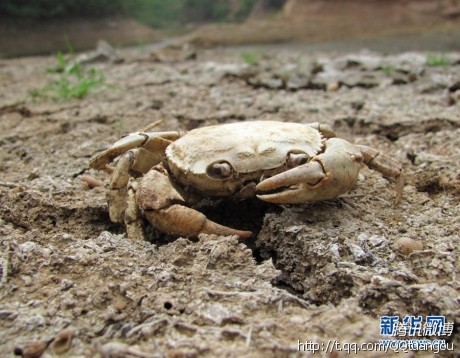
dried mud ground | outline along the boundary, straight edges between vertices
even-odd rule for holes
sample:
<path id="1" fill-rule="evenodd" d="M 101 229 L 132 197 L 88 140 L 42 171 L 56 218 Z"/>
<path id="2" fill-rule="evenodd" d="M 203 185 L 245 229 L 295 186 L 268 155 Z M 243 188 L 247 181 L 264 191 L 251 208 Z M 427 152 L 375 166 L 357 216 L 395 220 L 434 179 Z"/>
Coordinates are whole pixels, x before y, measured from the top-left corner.
<path id="1" fill-rule="evenodd" d="M 450 336 L 443 337 L 454 345 L 455 352 L 442 352 L 445 357 L 460 352 L 459 234 L 460 230 L 460 54 L 401 53 L 389 56 L 368 52 L 333 54 L 305 53 L 284 48 L 241 56 L 240 51 L 206 50 L 196 52 L 196 59 L 180 60 L 181 54 L 163 57 L 136 50 L 120 51 L 123 63 L 101 63 L 94 65 L 105 74 L 107 84 L 81 100 L 63 101 L 32 97 L 28 92 L 46 85 L 55 76 L 45 71 L 57 61 L 53 56 L 0 60 L 0 201 L 0 277 L 0 355 L 12 357 L 16 346 L 28 354 L 36 353 L 53 338 L 58 337 L 44 352 L 42 357 L 136 356 L 140 357 L 297 356 L 298 341 L 368 343 L 380 340 L 379 323 L 380 315 L 443 315 L 456 326 Z M 150 241 L 129 242 L 122 227 L 109 222 L 105 196 L 109 175 L 87 169 L 88 158 L 126 134 L 161 118 L 158 130 L 178 129 L 185 130 L 212 124 L 260 119 L 301 122 L 323 122 L 332 125 L 339 135 L 351 141 L 372 146 L 401 161 L 406 174 L 401 203 L 395 204 L 397 186 L 365 167 L 354 190 L 332 201 L 296 206 L 272 206 L 250 201 L 235 204 L 226 200 L 206 208 L 208 215 L 223 223 L 256 231 L 255 238 L 242 243 L 234 237 L 201 236 L 198 240 L 172 239 L 150 231 Z M 394 244 L 403 238 L 414 239 L 424 247 L 409 254 Z M 105 185 L 91 189 L 81 176 L 85 174 L 99 179 Z M 317 352 L 317 356 L 345 357 L 345 351 L 328 354 Z M 360 356 L 380 356 L 383 352 L 360 352 Z M 417 352 L 421 357 L 431 352 Z"/>

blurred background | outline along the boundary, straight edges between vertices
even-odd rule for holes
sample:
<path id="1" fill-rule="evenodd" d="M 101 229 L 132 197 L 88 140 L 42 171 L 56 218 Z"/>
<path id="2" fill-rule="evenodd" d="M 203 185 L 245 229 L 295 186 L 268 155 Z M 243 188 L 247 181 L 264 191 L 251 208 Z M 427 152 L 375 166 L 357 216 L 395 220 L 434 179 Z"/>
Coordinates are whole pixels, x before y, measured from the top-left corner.
<path id="1" fill-rule="evenodd" d="M 205 46 L 287 43 L 295 43 L 322 49 L 339 49 L 351 50 L 364 47 L 384 51 L 421 50 L 447 51 L 460 49 L 460 0 L 0 0 L 0 56 L 5 57 L 53 53 L 58 50 L 67 50 L 69 42 L 75 51 L 92 49 L 101 38 L 116 47 L 132 45 L 144 46 L 154 43 L 160 43 L 172 38 L 183 37 L 191 44 Z"/>

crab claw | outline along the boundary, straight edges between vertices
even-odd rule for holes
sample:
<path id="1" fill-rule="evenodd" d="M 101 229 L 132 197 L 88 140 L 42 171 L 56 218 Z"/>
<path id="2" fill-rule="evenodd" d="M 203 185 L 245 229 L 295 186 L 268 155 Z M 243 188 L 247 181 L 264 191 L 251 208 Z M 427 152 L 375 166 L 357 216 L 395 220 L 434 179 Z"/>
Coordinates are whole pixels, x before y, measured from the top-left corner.
<path id="1" fill-rule="evenodd" d="M 176 204 L 169 207 L 157 211 L 153 210 L 144 211 L 144 213 L 152 225 L 160 231 L 174 236 L 195 237 L 202 233 L 207 234 L 211 234 L 227 236 L 236 235 L 243 239 L 251 237 L 253 232 L 234 229 L 221 225 L 210 220 L 203 214 L 191 208 L 178 204 Z"/>
<path id="2" fill-rule="evenodd" d="M 339 195 L 344 193 L 352 188 L 356 184 L 358 177 L 364 158 L 360 148 L 342 139 L 336 138 L 326 140 L 324 152 L 314 157 L 307 163 L 286 171 L 274 176 L 259 183 L 256 187 L 257 197 L 262 200 L 269 202 L 281 204 L 294 204 L 334 198 Z"/>
<path id="3" fill-rule="evenodd" d="M 314 186 L 326 177 L 326 176 L 321 165 L 318 161 L 312 161 L 307 163 L 286 171 L 264 180 L 256 186 L 257 197 L 264 201 L 275 203 L 294 203 L 303 202 L 306 200 L 301 200 L 297 201 L 299 195 Z"/>
<path id="4" fill-rule="evenodd" d="M 185 206 L 185 201 L 183 195 L 178 191 L 162 164 L 160 164 L 148 172 L 141 180 L 136 193 L 137 203 L 153 227 L 160 231 L 174 236 L 191 237 L 196 237 L 202 233 L 228 236 L 232 235 L 236 235 L 242 238 L 247 238 L 251 236 L 253 232 L 247 231 L 239 230 L 224 226 L 210 220 L 202 213 L 192 208 Z"/>

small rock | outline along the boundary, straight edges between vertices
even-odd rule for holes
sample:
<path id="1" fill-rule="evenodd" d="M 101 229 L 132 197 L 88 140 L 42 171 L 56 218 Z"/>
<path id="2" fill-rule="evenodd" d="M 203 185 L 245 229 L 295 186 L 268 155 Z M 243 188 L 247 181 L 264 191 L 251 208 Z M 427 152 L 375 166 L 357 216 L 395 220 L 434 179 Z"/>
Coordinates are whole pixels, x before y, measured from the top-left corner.
<path id="1" fill-rule="evenodd" d="M 372 236 L 368 238 L 368 240 L 369 244 L 373 247 L 381 246 L 382 245 L 386 242 L 386 238 L 384 236 L 372 235 Z"/>
<path id="2" fill-rule="evenodd" d="M 367 256 L 367 255 L 362 248 L 357 245 L 351 243 L 347 245 L 352 254 L 356 261 L 364 260 Z"/>
<path id="3" fill-rule="evenodd" d="M 97 187 L 99 187 L 103 185 L 99 180 L 94 177 L 90 175 L 81 175 L 80 178 L 83 181 L 87 184 L 90 189 Z"/>
<path id="4" fill-rule="evenodd" d="M 64 278 L 61 282 L 60 289 L 61 287 L 61 291 L 64 291 L 69 289 L 74 286 L 74 284 L 71 280 L 65 279 Z"/>
<path id="5" fill-rule="evenodd" d="M 339 90 L 340 88 L 340 83 L 336 81 L 329 83 L 326 88 L 327 92 L 335 92 Z"/>
<path id="6" fill-rule="evenodd" d="M 180 62 L 190 60 L 195 60 L 197 57 L 197 53 L 196 49 L 192 46 L 188 44 L 177 44 L 171 43 L 159 48 L 155 49 L 150 56 L 151 60 L 156 62 L 169 63 Z"/>
<path id="7" fill-rule="evenodd" d="M 29 344 L 22 348 L 17 346 L 14 350 L 14 354 L 20 356 L 24 358 L 40 358 L 48 347 L 51 342 L 51 341 L 37 341 L 30 344 Z"/>
<path id="8" fill-rule="evenodd" d="M 224 319 L 230 316 L 230 311 L 224 306 L 220 304 L 216 303 L 208 307 L 203 313 L 204 317 L 213 322 L 219 325 L 223 323 Z"/>
<path id="9" fill-rule="evenodd" d="M 300 232 L 304 227 L 305 229 L 305 225 L 294 225 L 286 228 L 285 231 L 287 233 L 296 233 Z"/>
<path id="10" fill-rule="evenodd" d="M 331 253 L 333 258 L 334 258 L 336 262 L 340 261 L 341 258 L 339 250 L 339 245 L 337 244 L 332 244 L 329 249 Z"/>
<path id="11" fill-rule="evenodd" d="M 397 240 L 396 240 L 392 246 L 393 249 L 398 251 L 405 255 L 408 255 L 415 251 L 418 251 L 423 249 L 423 245 L 422 243 L 407 237 L 402 237 Z"/>
<path id="12" fill-rule="evenodd" d="M 103 40 L 99 40 L 97 44 L 97 48 L 93 51 L 79 55 L 76 59 L 74 63 L 83 65 L 88 64 L 102 62 L 119 63 L 123 61 L 118 55 L 117 51 L 107 42 Z"/>
<path id="13" fill-rule="evenodd" d="M 72 328 L 70 327 L 63 330 L 57 334 L 55 338 L 51 344 L 51 348 L 54 354 L 62 354 L 68 351 L 71 347 L 73 338 L 74 338 L 76 331 Z"/>

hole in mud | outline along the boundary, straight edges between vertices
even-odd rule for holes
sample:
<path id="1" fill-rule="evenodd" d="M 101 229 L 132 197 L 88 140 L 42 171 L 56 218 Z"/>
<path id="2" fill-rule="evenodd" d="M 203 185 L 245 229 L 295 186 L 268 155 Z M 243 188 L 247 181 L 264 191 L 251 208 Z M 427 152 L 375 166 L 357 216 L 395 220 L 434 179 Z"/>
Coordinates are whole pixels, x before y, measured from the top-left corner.
<path id="1" fill-rule="evenodd" d="M 13 351 L 14 355 L 19 356 L 23 356 L 23 349 L 19 347 L 15 347 L 14 352 Z"/>
<path id="2" fill-rule="evenodd" d="M 256 247 L 255 243 L 255 239 L 251 240 L 251 245 L 250 245 L 247 243 L 246 243 L 251 250 L 252 250 L 253 256 L 256 262 L 256 264 L 262 264 L 262 263 L 267 260 L 262 256 L 261 251 L 260 249 Z"/>
<path id="3" fill-rule="evenodd" d="M 260 249 L 256 245 L 256 240 L 261 230 L 266 212 L 278 212 L 282 211 L 281 207 L 258 200 L 254 199 L 249 199 L 238 202 L 228 199 L 223 199 L 201 208 L 200 209 L 208 218 L 220 224 L 233 228 L 241 230 L 247 230 L 253 233 L 252 237 L 242 240 L 251 250 L 256 261 L 259 264 L 266 260 L 261 255 Z"/>
<path id="4" fill-rule="evenodd" d="M 429 194 L 429 195 L 433 195 L 441 193 L 452 189 L 452 187 L 446 180 L 446 179 L 440 176 L 439 173 L 432 171 L 428 171 L 419 173 L 415 179 L 415 184 L 417 191 L 421 192 L 425 192 Z"/>
<path id="5" fill-rule="evenodd" d="M 421 181 L 417 183 L 417 190 L 420 192 L 426 192 L 430 194 L 435 194 L 443 191 L 444 190 L 442 185 L 440 184 L 439 179 L 440 178 L 432 178 L 430 179 L 425 181 Z"/>
<path id="6" fill-rule="evenodd" d="M 247 230 L 251 231 L 256 235 L 261 229 L 265 212 L 272 206 L 259 200 L 252 200 L 250 199 L 238 202 L 228 199 L 224 199 L 209 203 L 198 209 L 210 219 L 220 224 L 241 230 Z"/>
<path id="7" fill-rule="evenodd" d="M 165 304 L 163 305 L 166 310 L 168 310 L 172 309 L 173 305 L 171 302 L 167 301 L 163 303 Z"/>
<path id="8" fill-rule="evenodd" d="M 389 133 L 385 135 L 386 138 L 393 142 L 397 141 L 400 137 L 399 134 L 395 133 Z"/>
<path id="9" fill-rule="evenodd" d="M 206 200 L 193 208 L 203 213 L 209 219 L 219 224 L 227 226 L 235 229 L 251 231 L 254 235 L 247 239 L 240 240 L 250 248 L 257 263 L 259 264 L 265 261 L 260 252 L 260 249 L 256 247 L 256 239 L 261 230 L 266 212 L 278 212 L 282 211 L 282 207 L 254 199 L 249 199 L 242 201 L 236 201 L 229 199 L 222 199 L 220 200 Z M 152 227 L 146 219 L 144 219 L 144 226 L 147 240 L 157 246 L 163 246 L 175 241 L 177 237 L 162 233 Z M 195 238 L 189 238 L 188 240 L 195 242 L 199 240 Z"/>
<path id="10" fill-rule="evenodd" d="M 270 283 L 274 287 L 284 290 L 293 295 L 296 296 L 301 299 L 304 299 L 303 294 L 303 292 L 295 289 L 294 288 L 287 278 L 282 275 L 284 274 L 281 275 L 276 277 L 272 279 Z"/>
<path id="11" fill-rule="evenodd" d="M 57 223 L 56 219 L 54 217 L 50 217 L 50 222 L 53 227 L 56 227 Z"/>
<path id="12" fill-rule="evenodd" d="M 406 158 L 410 161 L 412 165 L 415 165 L 415 160 L 416 162 L 417 155 L 413 153 L 407 153 Z"/>

